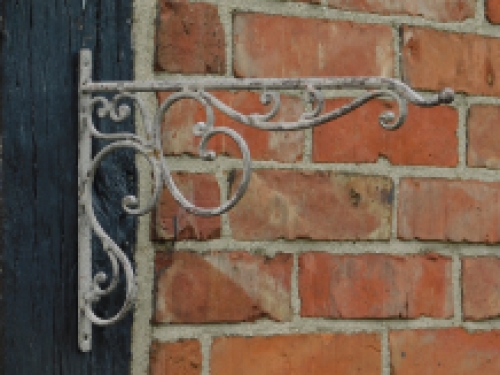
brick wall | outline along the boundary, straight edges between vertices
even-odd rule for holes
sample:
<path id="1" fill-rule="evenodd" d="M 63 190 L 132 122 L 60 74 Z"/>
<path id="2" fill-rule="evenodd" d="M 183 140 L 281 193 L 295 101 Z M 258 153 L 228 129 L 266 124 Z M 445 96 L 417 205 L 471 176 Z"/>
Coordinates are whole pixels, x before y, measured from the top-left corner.
<path id="1" fill-rule="evenodd" d="M 245 137 L 255 162 L 250 186 L 243 200 L 228 214 L 209 219 L 194 217 L 178 207 L 166 190 L 156 213 L 142 221 L 137 258 L 140 294 L 134 330 L 134 374 L 168 375 L 323 374 L 403 375 L 420 374 L 499 374 L 500 370 L 500 114 L 500 9 L 497 0 L 312 0 L 280 1 L 276 0 L 196 1 L 150 0 L 136 3 L 136 75 L 140 78 L 196 77 L 201 76 L 280 77 L 377 75 L 402 79 L 422 93 L 433 93 L 449 85 L 458 92 L 453 105 L 426 109 L 410 106 L 408 120 L 398 131 L 385 131 L 377 124 L 378 114 L 394 107 L 394 103 L 377 99 L 345 117 L 312 130 L 276 134 L 248 128 L 216 113 L 216 125 L 232 127 Z M 220 156 L 216 162 L 201 162 L 196 156 L 198 141 L 192 134 L 192 124 L 204 119 L 204 111 L 192 100 L 177 103 L 166 116 L 162 131 L 164 150 L 181 191 L 199 206 L 215 206 L 227 198 L 240 178 L 238 148 L 228 139 L 216 138 L 210 145 Z M 264 111 L 257 93 L 217 93 L 223 101 L 246 113 Z M 278 120 L 294 120 L 305 110 L 301 96 L 286 91 Z M 356 91 L 325 92 L 327 110 L 342 106 Z M 165 92 L 148 98 L 152 107 L 169 97 Z"/>

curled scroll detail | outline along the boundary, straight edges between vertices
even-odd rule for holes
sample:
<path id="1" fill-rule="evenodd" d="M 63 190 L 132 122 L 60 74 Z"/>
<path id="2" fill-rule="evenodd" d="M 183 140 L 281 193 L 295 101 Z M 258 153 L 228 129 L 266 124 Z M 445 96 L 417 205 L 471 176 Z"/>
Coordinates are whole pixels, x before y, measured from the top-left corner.
<path id="1" fill-rule="evenodd" d="M 175 199 L 187 212 L 205 217 L 223 214 L 236 205 L 248 188 L 252 169 L 250 151 L 243 137 L 232 128 L 215 126 L 214 108 L 234 121 L 258 129 L 273 131 L 291 131 L 312 128 L 341 117 L 349 113 L 376 98 L 390 99 L 397 104 L 397 114 L 388 110 L 379 115 L 379 123 L 384 129 L 395 130 L 402 126 L 408 114 L 408 102 L 424 108 L 453 102 L 454 92 L 448 88 L 435 95 L 425 98 L 400 81 L 381 77 L 286 79 L 208 79 L 194 83 L 189 81 L 149 82 L 120 82 L 92 83 L 91 78 L 91 51 L 82 51 L 80 65 L 80 88 L 79 92 L 80 120 L 79 202 L 80 206 L 79 225 L 79 328 L 80 348 L 84 351 L 90 350 L 91 323 L 103 326 L 112 324 L 122 319 L 134 304 L 137 294 L 136 279 L 131 261 L 120 247 L 106 232 L 97 219 L 92 202 L 92 191 L 96 172 L 104 159 L 116 150 L 127 149 L 147 159 L 152 172 L 152 194 L 146 202 L 141 203 L 136 196 L 129 195 L 122 198 L 122 209 L 129 215 L 145 215 L 157 206 L 163 187 L 167 188 Z M 212 161 L 216 159 L 216 153 L 208 148 L 209 142 L 214 137 L 223 136 L 231 138 L 240 149 L 242 175 L 239 184 L 231 196 L 218 207 L 199 207 L 185 197 L 176 184 L 163 151 L 161 131 L 165 116 L 175 103 L 182 100 L 194 100 L 204 109 L 205 119 L 193 125 L 193 135 L 199 138 L 199 155 L 203 160 Z M 262 113 L 245 114 L 229 106 L 209 91 L 244 90 L 261 91 Z M 300 90 L 304 92 L 307 110 L 294 121 L 274 121 L 281 109 L 281 90 Z M 125 298 L 118 312 L 111 317 L 100 317 L 94 312 L 95 303 L 117 290 L 122 270 L 125 284 Z M 138 113 L 139 125 L 143 128 L 138 132 L 101 132 L 94 124 L 93 117 L 109 118 L 118 124 L 132 115 L 134 107 Z M 341 88 L 364 89 L 363 93 L 349 102 L 332 110 L 325 111 L 325 92 Z M 99 240 L 110 264 L 110 274 L 102 272 L 92 273 L 90 234 L 91 230 Z M 145 91 L 164 91 L 173 92 L 160 105 L 153 118 L 149 118 L 147 108 L 137 93 Z M 104 146 L 95 156 L 91 157 L 91 138 L 102 140 Z M 106 92 L 115 94 L 111 98 L 94 94 Z"/>

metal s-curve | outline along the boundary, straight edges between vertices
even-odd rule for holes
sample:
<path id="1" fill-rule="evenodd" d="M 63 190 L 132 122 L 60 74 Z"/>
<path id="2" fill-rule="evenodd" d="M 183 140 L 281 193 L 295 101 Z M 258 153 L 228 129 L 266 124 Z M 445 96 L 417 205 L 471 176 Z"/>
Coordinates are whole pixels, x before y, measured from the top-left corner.
<path id="1" fill-rule="evenodd" d="M 82 351 L 91 351 L 92 324 L 104 326 L 120 321 L 134 305 L 137 291 L 136 280 L 131 261 L 117 244 L 104 230 L 95 216 L 92 201 L 92 188 L 95 174 L 103 159 L 116 150 L 129 149 L 142 156 L 149 162 L 153 173 L 153 191 L 149 200 L 141 205 L 136 196 L 127 196 L 122 199 L 122 210 L 131 215 L 144 215 L 156 207 L 163 187 L 167 188 L 175 199 L 187 212 L 202 216 L 211 216 L 223 214 L 236 205 L 248 188 L 252 168 L 250 152 L 244 139 L 233 129 L 215 126 L 214 108 L 241 124 L 264 130 L 275 131 L 290 131 L 311 128 L 342 117 L 374 99 L 384 97 L 397 102 L 398 113 L 387 111 L 380 114 L 378 123 L 386 130 L 397 130 L 406 120 L 408 102 L 418 106 L 427 107 L 452 103 L 454 96 L 452 89 L 445 89 L 436 95 L 425 98 L 400 81 L 383 77 L 264 79 L 209 78 L 200 80 L 177 80 L 142 82 L 92 82 L 92 56 L 90 50 L 81 50 L 80 55 L 79 115 L 79 218 L 79 346 Z M 199 155 L 204 160 L 215 160 L 216 153 L 207 149 L 208 141 L 215 136 L 227 136 L 234 140 L 242 154 L 242 177 L 232 196 L 218 207 L 199 207 L 185 198 L 175 183 L 163 152 L 160 132 L 165 115 L 174 104 L 182 100 L 194 100 L 205 110 L 205 121 L 193 125 L 193 135 L 200 138 Z M 270 109 L 261 113 L 244 114 L 230 107 L 208 91 L 224 91 L 228 90 L 252 90 L 261 92 L 261 103 Z M 300 90 L 305 93 L 305 102 L 311 107 L 293 122 L 273 121 L 281 107 L 280 94 L 282 90 Z M 137 109 L 144 136 L 134 133 L 124 132 L 102 133 L 94 124 L 93 117 L 108 117 L 117 124 L 132 115 L 132 105 Z M 93 308 L 94 304 L 116 290 L 122 270 L 125 283 L 125 298 L 119 311 L 113 317 L 103 318 L 96 315 Z M 333 90 L 346 88 L 367 90 L 351 102 L 325 113 L 325 100 L 322 90 Z M 103 251 L 107 254 L 111 268 L 110 276 L 100 272 L 93 276 L 91 239 L 93 232 L 101 242 Z M 172 92 L 151 118 L 137 92 Z M 91 138 L 102 139 L 106 144 L 96 156 L 91 155 Z M 111 98 L 101 95 L 106 93 L 113 93 Z"/>
<path id="2" fill-rule="evenodd" d="M 204 98 L 201 92 L 187 92 L 183 91 L 170 95 L 160 106 L 154 119 L 154 127 L 157 132 L 155 137 L 159 158 L 161 162 L 164 174 L 164 183 L 171 193 L 173 197 L 184 209 L 190 213 L 201 216 L 214 216 L 219 215 L 227 211 L 235 205 L 243 196 L 249 184 L 251 171 L 251 159 L 249 150 L 245 141 L 238 133 L 231 129 L 223 127 L 214 128 L 214 120 L 213 109 Z M 206 114 L 206 122 L 195 124 L 193 128 L 193 135 L 201 137 L 199 149 L 200 157 L 205 160 L 214 160 L 216 155 L 213 151 L 207 150 L 207 145 L 209 140 L 216 135 L 223 134 L 233 139 L 236 143 L 242 153 L 243 171 L 243 177 L 234 195 L 227 201 L 218 207 L 208 208 L 197 207 L 186 199 L 178 189 L 173 180 L 162 152 L 160 130 L 164 115 L 173 104 L 181 99 L 193 99 L 197 101 L 204 107 Z"/>

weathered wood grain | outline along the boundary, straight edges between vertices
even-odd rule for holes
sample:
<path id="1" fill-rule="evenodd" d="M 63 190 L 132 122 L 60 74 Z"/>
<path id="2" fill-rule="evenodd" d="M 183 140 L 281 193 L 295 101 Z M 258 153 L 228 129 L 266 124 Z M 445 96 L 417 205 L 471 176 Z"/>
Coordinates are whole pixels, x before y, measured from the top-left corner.
<path id="1" fill-rule="evenodd" d="M 130 79 L 132 75 L 132 58 L 130 36 L 131 0 L 108 1 L 102 0 L 88 1 L 84 12 L 81 0 L 4 0 L 4 35 L 2 59 L 2 115 L 4 146 L 4 198 L 6 218 L 4 236 L 4 264 L 5 347 L 5 374 L 27 374 L 125 374 L 129 372 L 131 316 L 116 326 L 94 330 L 93 349 L 88 355 L 80 352 L 77 345 L 77 72 L 78 52 L 83 46 L 94 50 L 95 78 Z M 133 157 L 130 153 L 115 154 L 106 161 L 96 179 L 96 210 L 103 225 L 115 239 L 131 253 L 135 238 L 135 221 L 124 214 L 118 205 L 120 198 L 135 191 L 136 179 Z M 120 296 L 114 296 L 101 304 L 98 309 L 104 314 L 115 311 L 121 302 Z M 107 265 L 96 242 L 94 248 L 98 268 L 106 269 Z M 110 130 L 110 122 L 102 122 L 103 129 Z M 129 122 L 119 126 L 130 129 L 133 125 Z M 95 150 L 103 145 L 95 144 Z"/>

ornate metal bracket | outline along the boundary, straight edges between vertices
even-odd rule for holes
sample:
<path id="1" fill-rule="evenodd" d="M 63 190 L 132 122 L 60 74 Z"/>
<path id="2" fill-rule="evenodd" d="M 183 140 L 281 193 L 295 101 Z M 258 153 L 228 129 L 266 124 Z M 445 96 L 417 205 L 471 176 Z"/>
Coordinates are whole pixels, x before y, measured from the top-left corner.
<path id="1" fill-rule="evenodd" d="M 152 168 L 154 189 L 151 200 L 141 207 L 136 197 L 127 195 L 122 201 L 123 210 L 132 215 L 142 215 L 152 210 L 157 203 L 163 186 L 167 187 L 177 202 L 189 212 L 196 215 L 209 216 L 219 215 L 231 209 L 242 197 L 248 186 L 251 173 L 251 163 L 250 152 L 243 138 L 231 128 L 214 127 L 213 106 L 234 120 L 246 125 L 265 130 L 282 131 L 306 129 L 337 119 L 377 97 L 386 97 L 396 100 L 400 113 L 384 112 L 379 117 L 380 126 L 388 130 L 398 129 L 404 122 L 407 115 L 407 101 L 419 106 L 429 107 L 453 102 L 454 92 L 450 89 L 445 89 L 438 94 L 426 99 L 398 80 L 380 77 L 337 78 L 262 79 L 211 78 L 193 81 L 177 80 L 142 82 L 103 82 L 97 83 L 92 81 L 92 55 L 90 50 L 81 50 L 80 55 L 79 114 L 79 325 L 79 346 L 82 351 L 91 351 L 92 324 L 104 326 L 113 324 L 122 319 L 134 304 L 136 293 L 135 275 L 130 261 L 120 248 L 103 229 L 96 218 L 92 204 L 92 187 L 95 173 L 103 159 L 114 150 L 126 148 L 142 154 L 149 162 Z M 231 137 L 241 150 L 243 175 L 239 186 L 234 195 L 219 207 L 211 208 L 200 208 L 188 201 L 176 187 L 163 154 L 160 133 L 163 116 L 176 101 L 193 98 L 205 109 L 206 122 L 193 124 L 193 136 L 200 137 L 199 154 L 203 160 L 213 160 L 216 156 L 214 152 L 207 150 L 207 143 L 214 136 L 221 134 Z M 266 114 L 243 114 L 229 107 L 205 90 L 258 90 L 262 92 L 261 103 L 271 107 Z M 272 122 L 280 107 L 280 93 L 272 90 L 302 90 L 306 95 L 305 99 L 313 109 L 303 114 L 296 122 Z M 100 118 L 109 117 L 116 122 L 124 121 L 132 113 L 130 104 L 123 103 L 123 99 L 132 100 L 141 116 L 142 136 L 132 133 L 102 133 L 94 125 L 93 117 L 94 111 Z M 96 316 L 92 306 L 103 297 L 113 292 L 118 284 L 120 268 L 123 268 L 126 282 L 126 296 L 120 311 L 111 318 L 106 319 Z M 347 88 L 367 90 L 350 103 L 330 112 L 323 113 L 324 101 L 321 89 L 335 90 Z M 92 232 L 99 238 L 111 264 L 112 273 L 109 281 L 105 273 L 92 274 L 92 255 L 91 242 Z M 159 107 L 152 121 L 137 92 L 173 92 Z M 92 137 L 108 141 L 107 145 L 95 156 L 91 156 L 91 143 Z M 97 93 L 115 93 L 111 99 L 93 94 Z"/>

